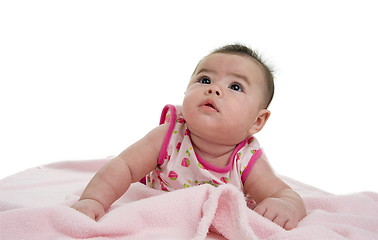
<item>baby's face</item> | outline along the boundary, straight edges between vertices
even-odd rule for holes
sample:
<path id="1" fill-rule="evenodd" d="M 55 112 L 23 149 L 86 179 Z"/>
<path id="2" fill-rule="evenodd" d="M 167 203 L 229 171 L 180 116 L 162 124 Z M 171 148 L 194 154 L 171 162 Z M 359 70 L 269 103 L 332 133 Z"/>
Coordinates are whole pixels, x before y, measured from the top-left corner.
<path id="1" fill-rule="evenodd" d="M 230 54 L 216 53 L 204 58 L 197 67 L 191 79 L 185 94 L 182 111 L 191 133 L 202 137 L 229 144 L 237 144 L 246 138 L 250 133 L 249 131 L 259 115 L 263 105 L 264 74 L 260 65 L 253 59 L 248 56 Z"/>

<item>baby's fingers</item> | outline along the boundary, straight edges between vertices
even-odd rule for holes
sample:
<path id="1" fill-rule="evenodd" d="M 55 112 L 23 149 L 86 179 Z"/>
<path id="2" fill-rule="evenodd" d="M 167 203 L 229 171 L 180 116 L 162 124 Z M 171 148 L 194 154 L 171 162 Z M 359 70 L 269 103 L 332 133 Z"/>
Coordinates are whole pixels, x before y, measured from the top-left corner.
<path id="1" fill-rule="evenodd" d="M 96 210 L 94 220 L 97 221 L 105 215 L 105 211 L 102 209 L 101 209 L 97 211 Z"/>
<path id="2" fill-rule="evenodd" d="M 263 203 L 256 206 L 257 207 L 253 210 L 262 216 L 268 219 L 287 230 L 291 230 L 297 226 L 298 222 L 294 220 L 289 217 L 289 214 L 285 214 L 285 212 L 282 212 L 278 211 L 278 208 L 270 208 Z"/>
<path id="3" fill-rule="evenodd" d="M 262 216 L 264 216 L 264 215 L 267 210 L 267 209 L 264 205 L 260 204 L 258 205 L 254 208 L 254 211 Z"/>
<path id="4" fill-rule="evenodd" d="M 272 221 L 277 217 L 277 214 L 274 212 L 270 210 L 263 204 L 259 204 L 261 205 L 257 205 L 255 209 L 253 210 L 262 216 Z"/>
<path id="5" fill-rule="evenodd" d="M 287 230 L 291 230 L 297 227 L 298 223 L 298 222 L 294 220 L 290 220 L 290 218 L 283 226 L 283 228 Z"/>
<path id="6" fill-rule="evenodd" d="M 102 205 L 102 204 L 95 200 L 89 199 L 85 199 L 77 202 L 72 206 L 71 207 L 76 210 L 86 215 L 92 219 L 97 221 L 98 220 L 105 214 L 105 211 Z"/>
<path id="7" fill-rule="evenodd" d="M 290 230 L 295 228 L 297 226 L 297 222 L 291 219 L 284 215 L 277 215 L 277 217 L 272 220 L 275 223 L 282 227 L 286 230 Z"/>
<path id="8" fill-rule="evenodd" d="M 278 225 L 286 229 L 285 226 L 288 222 L 288 221 L 287 217 L 281 215 L 277 215 L 272 221 Z"/>

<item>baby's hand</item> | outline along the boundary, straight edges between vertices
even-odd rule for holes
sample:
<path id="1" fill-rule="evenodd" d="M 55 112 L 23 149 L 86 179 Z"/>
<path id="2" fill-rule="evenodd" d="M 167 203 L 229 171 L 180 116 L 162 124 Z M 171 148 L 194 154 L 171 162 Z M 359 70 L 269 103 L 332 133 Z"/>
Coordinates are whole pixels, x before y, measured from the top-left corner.
<path id="1" fill-rule="evenodd" d="M 284 199 L 271 197 L 272 198 L 267 198 L 260 202 L 254 209 L 254 211 L 268 219 L 281 226 L 286 230 L 290 230 L 296 227 L 301 219 L 301 217 L 297 209 L 293 203 L 288 200 Z"/>
<path id="2" fill-rule="evenodd" d="M 98 220 L 105 214 L 105 211 L 103 205 L 99 202 L 95 200 L 91 199 L 82 199 L 84 200 L 80 200 L 72 206 L 71 207 L 76 210 L 88 216 L 92 219 L 97 221 Z"/>

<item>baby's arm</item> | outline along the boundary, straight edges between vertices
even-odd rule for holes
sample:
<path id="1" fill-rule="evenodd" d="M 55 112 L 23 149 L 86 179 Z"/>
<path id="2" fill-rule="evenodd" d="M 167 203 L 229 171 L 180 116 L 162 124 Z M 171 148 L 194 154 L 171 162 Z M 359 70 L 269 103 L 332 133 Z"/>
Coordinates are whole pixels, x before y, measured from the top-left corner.
<path id="1" fill-rule="evenodd" d="M 103 168 L 101 168 L 91 180 L 85 189 L 78 202 L 71 207 L 87 215 L 96 221 L 103 216 L 105 212 L 111 205 L 115 201 L 124 194 L 129 187 L 131 183 L 139 181 L 139 180 L 156 167 L 158 155 L 159 155 L 163 140 L 167 130 L 167 125 L 160 125 L 147 134 L 147 135 L 137 142 L 129 147 L 116 157 L 108 162 Z"/>
<path id="2" fill-rule="evenodd" d="M 245 191 L 256 201 L 257 205 L 254 209 L 256 212 L 288 230 L 295 228 L 301 219 L 306 216 L 306 210 L 302 199 L 298 194 L 279 178 L 275 175 L 264 154 L 255 164 L 244 185 Z"/>

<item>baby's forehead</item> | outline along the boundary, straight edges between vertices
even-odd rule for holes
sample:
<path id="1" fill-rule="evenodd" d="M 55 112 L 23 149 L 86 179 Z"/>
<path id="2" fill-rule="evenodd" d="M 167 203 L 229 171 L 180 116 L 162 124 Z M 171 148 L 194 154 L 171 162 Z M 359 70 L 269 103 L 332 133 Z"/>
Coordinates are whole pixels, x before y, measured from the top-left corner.
<path id="1" fill-rule="evenodd" d="M 217 69 L 220 70 L 224 70 L 221 68 L 225 68 L 237 71 L 241 74 L 245 74 L 251 76 L 255 79 L 256 78 L 260 78 L 262 81 L 264 77 L 264 68 L 257 60 L 250 56 L 245 54 L 233 53 L 211 53 L 200 60 L 195 69 L 193 75 L 204 70 L 212 71 Z"/>

